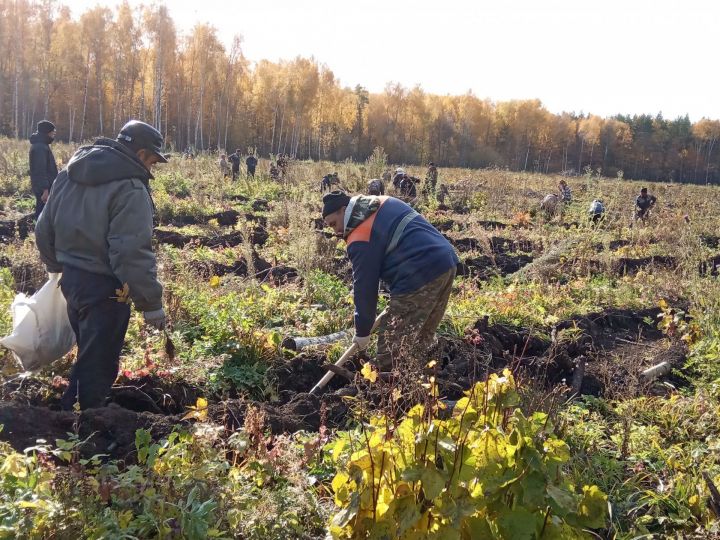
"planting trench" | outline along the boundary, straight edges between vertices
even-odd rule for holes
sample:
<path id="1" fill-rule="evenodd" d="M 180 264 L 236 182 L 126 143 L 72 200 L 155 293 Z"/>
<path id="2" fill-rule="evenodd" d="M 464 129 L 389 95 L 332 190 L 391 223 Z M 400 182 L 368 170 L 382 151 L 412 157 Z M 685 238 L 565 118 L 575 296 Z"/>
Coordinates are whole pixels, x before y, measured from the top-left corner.
<path id="1" fill-rule="evenodd" d="M 309 391 L 327 370 L 324 352 L 303 352 L 288 360 L 278 359 L 270 369 L 269 377 L 277 383 L 277 401 L 261 402 L 242 399 L 222 400 L 190 384 L 149 376 L 133 380 L 120 379 L 113 389 L 108 407 L 76 413 L 58 410 L 59 398 L 64 388 L 35 378 L 17 379 L 4 383 L 0 393 L 0 438 L 19 450 L 32 446 L 41 438 L 53 444 L 57 438 L 68 439 L 68 433 L 77 431 L 81 439 L 88 439 L 81 449 L 83 456 L 104 453 L 117 458 L 133 460 L 135 431 L 141 428 L 149 430 L 156 439 L 165 436 L 177 425 L 189 425 L 191 421 L 182 419 L 185 412 L 202 396 L 209 400 L 208 417 L 231 430 L 242 426 L 247 410 L 252 407 L 264 415 L 266 427 L 274 433 L 317 430 L 323 421 L 330 427 L 343 427 L 351 420 L 350 403 L 340 395 L 362 393 L 371 405 L 379 400 L 377 386 L 370 386 L 357 374 L 362 360 L 357 358 L 346 367 L 351 380 L 337 374 L 321 396 L 308 395 Z M 490 325 L 485 318 L 468 328 L 464 339 L 440 338 L 431 356 L 439 362 L 432 370 L 444 399 L 456 400 L 476 381 L 484 380 L 489 373 L 509 366 L 520 376 L 543 382 L 549 387 L 571 379 L 579 357 L 587 363 L 579 393 L 602 395 L 607 393 L 609 384 L 614 395 L 624 390 L 636 394 L 652 391 L 651 385 L 640 380 L 638 370 L 665 359 L 680 368 L 686 355 L 683 347 L 671 344 L 647 321 L 654 321 L 659 310 L 636 311 L 609 309 L 602 312 L 573 318 L 556 325 L 549 340 L 528 329 L 498 324 Z"/>

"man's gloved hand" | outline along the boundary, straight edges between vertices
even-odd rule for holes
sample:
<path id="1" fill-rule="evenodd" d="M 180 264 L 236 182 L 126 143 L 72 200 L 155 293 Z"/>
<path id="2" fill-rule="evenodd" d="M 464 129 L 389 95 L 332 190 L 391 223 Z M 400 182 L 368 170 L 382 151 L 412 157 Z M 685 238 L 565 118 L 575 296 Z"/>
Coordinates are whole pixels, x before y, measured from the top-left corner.
<path id="1" fill-rule="evenodd" d="M 159 330 L 164 330 L 166 321 L 166 316 L 163 308 L 160 309 L 143 313 L 145 323 Z"/>
<path id="2" fill-rule="evenodd" d="M 358 348 L 360 351 L 365 350 L 368 346 L 371 338 L 369 335 L 363 337 L 355 335 L 353 339 L 353 343 L 357 344 Z"/>

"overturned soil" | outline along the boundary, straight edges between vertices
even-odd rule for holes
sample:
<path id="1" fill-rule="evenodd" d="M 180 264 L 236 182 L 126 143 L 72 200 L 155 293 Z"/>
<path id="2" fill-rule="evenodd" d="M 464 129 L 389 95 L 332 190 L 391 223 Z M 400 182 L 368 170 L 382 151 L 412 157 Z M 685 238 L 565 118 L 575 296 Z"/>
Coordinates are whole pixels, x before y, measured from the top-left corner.
<path id="1" fill-rule="evenodd" d="M 460 276 L 474 277 L 481 280 L 487 280 L 497 276 L 506 276 L 514 273 L 533 261 L 533 257 L 528 255 L 507 255 L 499 253 L 493 256 L 484 255 L 472 258 L 468 258 L 458 264 L 457 273 Z"/>
<path id="2" fill-rule="evenodd" d="M 238 231 L 233 231 L 228 233 L 222 234 L 203 236 L 185 234 L 177 231 L 157 229 L 153 233 L 158 242 L 180 248 L 190 245 L 213 248 L 238 246 L 244 242 L 244 237 L 242 233 Z M 250 233 L 250 242 L 254 245 L 263 246 L 269 238 L 269 234 L 263 226 L 257 224 Z"/>
<path id="3" fill-rule="evenodd" d="M 260 281 L 270 281 L 276 285 L 279 285 L 295 281 L 298 277 L 298 273 L 296 268 L 284 265 L 273 265 L 262 258 L 253 250 L 252 257 L 253 276 Z M 250 274 L 246 259 L 240 259 L 228 264 L 210 261 L 192 261 L 190 266 L 197 275 L 204 279 L 208 279 L 213 276 L 221 277 L 228 275 L 235 275 L 241 277 L 246 277 Z"/>
<path id="4" fill-rule="evenodd" d="M 0 241 L 11 241 L 16 238 L 23 240 L 28 237 L 29 233 L 34 229 L 34 214 L 29 214 L 12 219 L 6 219 L 0 220 Z"/>
<path id="5" fill-rule="evenodd" d="M 308 393 L 326 371 L 327 358 L 318 350 L 301 353 L 290 359 L 278 359 L 267 374 L 277 387 L 275 402 L 259 402 L 242 399 L 220 400 L 195 386 L 154 376 L 130 380 L 120 379 L 112 390 L 109 406 L 76 413 L 56 410 L 64 387 L 32 378 L 17 379 L 3 384 L 0 399 L 0 424 L 5 425 L 0 437 L 19 450 L 33 446 L 38 438 L 53 443 L 56 438 L 67 438 L 69 432 L 77 432 L 81 439 L 88 439 L 79 452 L 85 456 L 101 453 L 130 461 L 134 460 L 135 430 L 148 429 L 155 438 L 163 438 L 177 425 L 190 425 L 182 416 L 202 396 L 210 401 L 208 417 L 232 430 L 242 426 L 249 407 L 260 412 L 268 429 L 274 433 L 317 430 L 323 422 L 330 427 L 342 427 L 352 420 L 350 404 L 343 396 L 361 391 L 374 403 L 378 400 L 358 372 L 365 358 L 357 357 L 345 365 L 346 371 L 335 376 L 319 397 Z M 585 367 L 579 393 L 598 395 L 640 394 L 652 392 L 658 387 L 641 379 L 641 370 L 665 360 L 681 368 L 687 352 L 683 345 L 669 342 L 656 328 L 658 309 L 639 310 L 607 309 L 600 312 L 569 318 L 549 330 L 550 337 L 530 329 L 490 323 L 486 317 L 467 328 L 465 339 L 451 339 L 440 336 L 430 356 L 439 361 L 433 369 L 443 399 L 456 400 L 476 382 L 485 379 L 489 373 L 508 367 L 550 387 L 570 381 L 580 361 Z"/>
<path id="6" fill-rule="evenodd" d="M 483 251 L 489 248 L 493 253 L 502 254 L 521 252 L 531 252 L 542 249 L 541 246 L 529 240 L 523 239 L 514 239 L 497 236 L 492 236 L 486 239 L 481 239 L 469 237 L 453 238 L 446 235 L 444 236 L 459 252 L 463 253 L 473 251 Z"/>

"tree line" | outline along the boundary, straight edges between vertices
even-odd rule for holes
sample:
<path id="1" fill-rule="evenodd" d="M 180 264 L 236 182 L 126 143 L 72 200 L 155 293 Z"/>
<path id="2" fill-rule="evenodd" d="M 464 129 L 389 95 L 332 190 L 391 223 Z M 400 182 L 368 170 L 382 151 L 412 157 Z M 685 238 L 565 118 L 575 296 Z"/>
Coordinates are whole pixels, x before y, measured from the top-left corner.
<path id="1" fill-rule="evenodd" d="M 69 9 L 54 0 L 0 0 L 0 135 L 28 137 L 38 120 L 46 118 L 56 122 L 59 140 L 82 141 L 101 135 L 114 135 L 128 118 L 140 118 L 159 128 L 176 150 L 255 148 L 261 155 L 285 153 L 302 159 L 365 160 L 380 145 L 393 163 L 422 164 L 432 161 L 441 166 L 480 167 L 493 166 L 548 173 L 598 171 L 607 176 L 685 182 L 720 183 L 720 151 L 715 147 L 720 134 L 720 121 L 704 118 L 692 124 L 687 116 L 668 121 L 660 115 L 619 115 L 606 119 L 592 114 L 550 113 L 537 99 L 496 102 L 473 95 L 439 96 L 393 81 L 380 93 L 370 93 L 363 86 L 343 87 L 328 66 L 309 58 L 251 64 L 244 56 L 239 35 L 227 49 L 212 26 L 198 23 L 187 35 L 179 35 L 166 5 L 132 9 L 126 2 L 114 9 L 98 6 L 73 19 Z"/>

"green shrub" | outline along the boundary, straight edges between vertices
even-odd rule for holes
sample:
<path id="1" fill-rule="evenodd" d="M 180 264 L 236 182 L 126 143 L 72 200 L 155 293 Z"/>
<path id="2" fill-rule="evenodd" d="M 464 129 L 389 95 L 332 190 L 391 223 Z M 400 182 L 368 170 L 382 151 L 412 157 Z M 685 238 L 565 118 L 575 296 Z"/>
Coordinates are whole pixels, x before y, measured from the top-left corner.
<path id="1" fill-rule="evenodd" d="M 570 458 L 569 447 L 553 434 L 553 428 L 546 413 L 535 413 L 527 419 L 517 407 L 519 400 L 512 375 L 506 369 L 503 376 L 492 375 L 486 383 L 479 383 L 454 405 L 451 416 L 445 421 L 437 417 L 440 401 L 428 406 L 416 405 L 399 423 L 384 415 L 373 416 L 367 425 L 338 438 L 331 447 L 338 469 L 332 485 L 338 510 L 330 522 L 330 532 L 335 539 L 359 538 L 450 539 L 502 538 L 514 540 L 540 538 L 583 538 L 583 528 L 603 528 L 607 522 L 607 497 L 595 486 L 584 486 L 579 490 L 564 477 L 562 467 Z M 437 391 L 431 378 L 429 391 L 435 396 Z"/>

